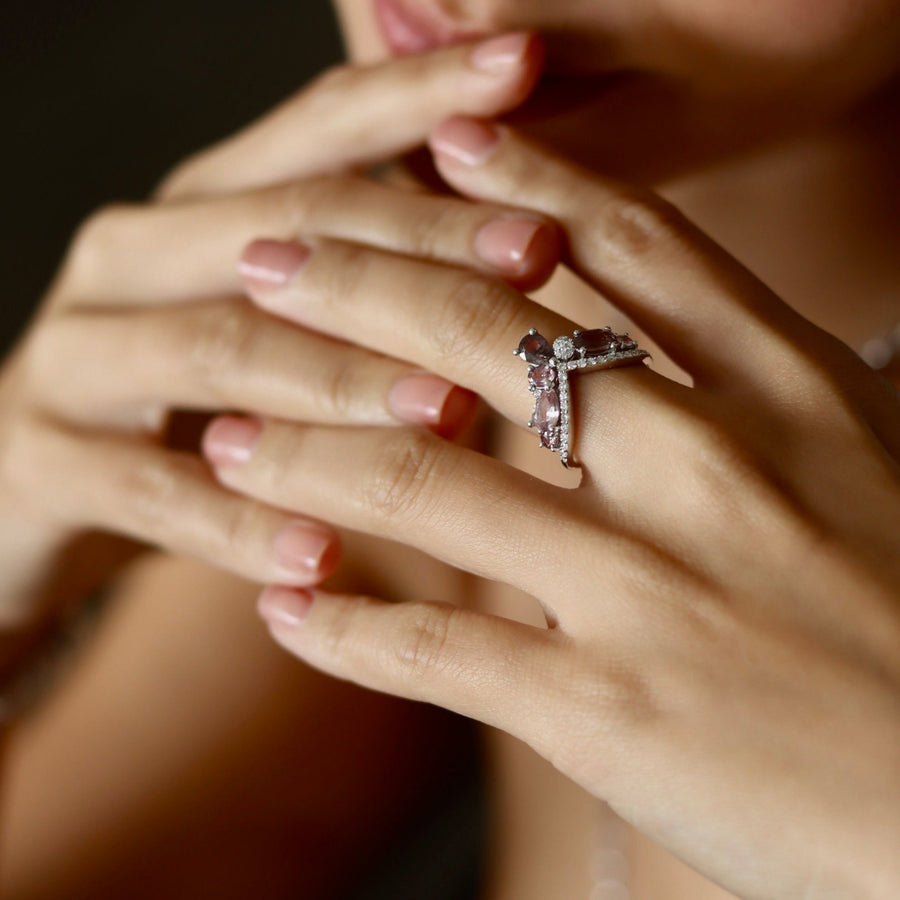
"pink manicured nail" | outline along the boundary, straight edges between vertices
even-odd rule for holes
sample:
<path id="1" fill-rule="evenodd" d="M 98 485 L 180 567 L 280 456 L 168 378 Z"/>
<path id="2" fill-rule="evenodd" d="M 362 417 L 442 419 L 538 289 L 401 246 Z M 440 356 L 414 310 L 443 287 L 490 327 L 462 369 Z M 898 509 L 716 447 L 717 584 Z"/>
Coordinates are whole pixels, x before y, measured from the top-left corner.
<path id="1" fill-rule="evenodd" d="M 409 422 L 427 426 L 440 435 L 447 437 L 455 436 L 470 423 L 478 404 L 477 395 L 438 376 L 427 372 L 414 372 L 396 381 L 388 397 L 390 409 L 397 417 Z"/>
<path id="2" fill-rule="evenodd" d="M 205 429 L 201 442 L 204 455 L 213 463 L 219 465 L 239 464 L 249 460 L 253 449 L 262 431 L 263 425 L 258 419 L 229 416 L 223 416 L 213 420 Z"/>
<path id="3" fill-rule="evenodd" d="M 260 594 L 257 601 L 257 612 L 268 624 L 284 627 L 295 628 L 302 624 L 308 613 L 313 602 L 313 596 L 310 592 L 299 589 L 289 588 L 279 585 L 269 585 Z"/>
<path id="4" fill-rule="evenodd" d="M 533 261 L 529 258 L 536 255 L 544 255 L 544 251 L 552 251 L 556 241 L 554 230 L 544 223 L 526 219 L 498 218 L 485 223 L 477 233 L 474 246 L 477 254 L 487 263 L 499 269 L 514 274 L 519 274 Z"/>
<path id="5" fill-rule="evenodd" d="M 479 70 L 492 74 L 504 74 L 521 65 L 525 57 L 526 51 L 532 39 L 532 35 L 527 33 L 516 33 L 493 38 L 482 43 L 474 49 L 470 57 L 471 64 Z"/>
<path id="6" fill-rule="evenodd" d="M 440 423 L 441 414 L 448 397 L 454 387 L 452 383 L 434 374 L 423 372 L 415 372 L 401 378 L 392 387 L 388 400 L 390 409 L 399 418 L 413 423 L 426 425 Z"/>
<path id="7" fill-rule="evenodd" d="M 311 248 L 304 244 L 294 241 L 289 242 L 267 239 L 259 239 L 252 242 L 244 249 L 238 264 L 238 270 L 250 290 L 264 293 L 283 286 L 290 282 L 311 255 Z"/>
<path id="8" fill-rule="evenodd" d="M 274 556 L 281 565 L 295 573 L 308 577 L 312 580 L 322 580 L 334 571 L 339 557 L 339 547 L 332 533 L 313 523 L 301 520 L 296 520 L 286 524 L 277 534 L 273 543 Z"/>
<path id="9" fill-rule="evenodd" d="M 477 165 L 485 161 L 491 154 L 498 143 L 499 133 L 493 125 L 485 121 L 464 117 L 454 117 L 441 123 L 431 134 L 429 142 L 431 148 L 435 153 L 444 155 L 466 165 Z"/>

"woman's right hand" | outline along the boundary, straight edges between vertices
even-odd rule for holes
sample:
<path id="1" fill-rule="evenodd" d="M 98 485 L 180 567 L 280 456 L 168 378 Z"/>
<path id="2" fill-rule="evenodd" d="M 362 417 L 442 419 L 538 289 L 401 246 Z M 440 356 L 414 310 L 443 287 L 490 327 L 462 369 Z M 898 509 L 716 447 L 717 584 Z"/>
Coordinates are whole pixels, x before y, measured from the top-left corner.
<path id="1" fill-rule="evenodd" d="M 83 593 L 109 576 L 114 553 L 81 554 L 74 579 L 48 577 L 68 546 L 89 534 L 104 540 L 153 545 L 201 559 L 261 583 L 312 584 L 327 576 L 337 563 L 337 537 L 330 527 L 235 495 L 218 483 L 201 457 L 165 446 L 165 426 L 171 410 L 234 411 L 314 423 L 371 424 L 412 421 L 452 433 L 467 419 L 473 398 L 439 378 L 355 345 L 316 335 L 267 314 L 244 298 L 235 262 L 246 244 L 256 237 L 322 239 L 335 238 L 486 271 L 526 288 L 543 282 L 556 263 L 555 230 L 537 216 L 420 192 L 396 190 L 352 174 L 354 169 L 402 154 L 418 145 L 437 122 L 455 113 L 493 117 L 519 104 L 532 89 L 541 67 L 541 47 L 531 35 L 511 35 L 473 46 L 460 46 L 364 68 L 345 67 L 331 71 L 247 129 L 176 166 L 147 204 L 114 204 L 101 208 L 80 227 L 41 307 L 0 374 L 0 626 L 26 622 L 46 605 L 57 605 L 78 587 Z M 272 259 L 257 275 L 271 278 L 285 259 Z M 278 252 L 264 243 L 255 245 L 257 258 Z"/>

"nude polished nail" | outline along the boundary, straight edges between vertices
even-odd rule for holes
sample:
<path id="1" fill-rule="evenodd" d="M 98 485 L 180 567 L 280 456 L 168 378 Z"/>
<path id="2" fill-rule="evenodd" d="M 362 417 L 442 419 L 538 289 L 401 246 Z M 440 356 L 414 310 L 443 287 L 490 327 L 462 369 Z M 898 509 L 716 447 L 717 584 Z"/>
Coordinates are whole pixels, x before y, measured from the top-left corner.
<path id="1" fill-rule="evenodd" d="M 439 376 L 428 372 L 414 372 L 398 380 L 392 387 L 388 400 L 389 406 L 394 415 L 405 421 L 426 426 L 443 435 L 449 435 L 456 432 L 468 422 L 477 405 L 477 396 L 471 392 L 454 384 Z"/>
<path id="2" fill-rule="evenodd" d="M 503 75 L 522 65 L 529 46 L 534 39 L 533 35 L 526 33 L 513 33 L 489 39 L 478 45 L 471 53 L 470 61 L 474 68 L 489 74 Z"/>
<path id="3" fill-rule="evenodd" d="M 554 255 L 557 251 L 557 239 L 554 229 L 547 224 L 531 219 L 501 217 L 491 220 L 480 228 L 475 237 L 474 247 L 478 256 L 488 264 L 509 274 L 518 275 L 534 263 Z"/>
<path id="4" fill-rule="evenodd" d="M 279 585 L 269 585 L 260 594 L 257 601 L 257 611 L 261 618 L 271 625 L 292 628 L 300 626 L 308 614 L 314 599 L 310 592 L 300 589 L 289 588 Z"/>
<path id="5" fill-rule="evenodd" d="M 237 266 L 239 273 L 250 291 L 263 294 L 288 284 L 305 264 L 312 252 L 309 246 L 297 241 L 284 241 L 269 239 L 258 239 L 253 241 L 244 249 Z"/>
<path id="6" fill-rule="evenodd" d="M 481 120 L 465 117 L 454 117 L 441 123 L 430 135 L 429 145 L 434 153 L 449 157 L 457 162 L 471 166 L 477 165 L 486 161 L 496 148 L 499 138 L 499 131 L 491 124 Z"/>
<path id="7" fill-rule="evenodd" d="M 273 553 L 277 562 L 292 573 L 309 578 L 311 582 L 321 580 L 331 574 L 337 566 L 340 550 L 334 535 L 315 523 L 302 520 L 295 520 L 284 525 L 273 540 Z"/>
<path id="8" fill-rule="evenodd" d="M 217 465 L 231 465 L 243 463 L 250 459 L 253 450 L 262 432 L 263 426 L 261 421 L 251 417 L 222 416 L 212 420 L 205 430 L 201 442 L 203 452 L 207 459 Z"/>

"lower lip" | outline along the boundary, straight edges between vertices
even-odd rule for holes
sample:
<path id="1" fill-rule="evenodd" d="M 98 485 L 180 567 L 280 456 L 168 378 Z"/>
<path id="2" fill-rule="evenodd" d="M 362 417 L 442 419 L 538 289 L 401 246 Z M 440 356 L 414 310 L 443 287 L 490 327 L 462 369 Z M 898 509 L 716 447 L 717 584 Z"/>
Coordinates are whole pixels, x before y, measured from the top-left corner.
<path id="1" fill-rule="evenodd" d="M 404 55 L 422 52 L 432 49 L 446 42 L 441 40 L 427 24 L 411 15 L 407 9 L 398 0 L 373 0 L 377 20 L 383 37 L 394 54 Z"/>
<path id="2" fill-rule="evenodd" d="M 484 32 L 462 29 L 448 21 L 442 21 L 436 12 L 430 13 L 429 10 L 416 9 L 410 5 L 410 0 L 373 0 L 375 15 L 383 38 L 394 55 L 408 55 L 427 51 L 484 36 Z"/>

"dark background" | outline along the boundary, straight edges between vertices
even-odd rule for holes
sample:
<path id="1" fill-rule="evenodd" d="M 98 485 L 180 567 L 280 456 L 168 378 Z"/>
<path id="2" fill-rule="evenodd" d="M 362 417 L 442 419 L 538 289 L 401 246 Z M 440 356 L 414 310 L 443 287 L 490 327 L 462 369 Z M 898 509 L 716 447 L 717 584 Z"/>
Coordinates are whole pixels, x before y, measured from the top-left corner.
<path id="1" fill-rule="evenodd" d="M 264 3 L 251 0 L 56 0 L 2 0 L 0 18 L 0 106 L 4 120 L 1 154 L 5 199 L 0 244 L 0 268 L 4 284 L 0 336 L 0 353 L 5 354 L 50 281 L 76 225 L 95 207 L 112 200 L 144 200 L 166 171 L 181 158 L 247 124 L 343 55 L 331 4 L 325 0 L 288 0 Z"/>
<path id="2" fill-rule="evenodd" d="M 157 0 L 142 3 L 129 0 L 0 0 L 0 104 L 5 120 L 0 154 L 5 198 L 0 257 L 4 291 L 0 330 L 0 352 L 4 357 L 49 285 L 75 227 L 93 209 L 112 200 L 144 200 L 171 166 L 186 155 L 244 126 L 342 57 L 341 42 L 328 0 L 292 0 L 264 3 L 247 0 Z M 477 773 L 472 771 L 448 782 L 448 797 L 439 808 L 424 811 L 354 894 L 354 900 L 456 900 L 475 896 L 480 873 L 484 823 L 482 791 Z"/>

